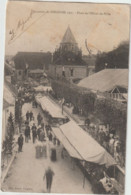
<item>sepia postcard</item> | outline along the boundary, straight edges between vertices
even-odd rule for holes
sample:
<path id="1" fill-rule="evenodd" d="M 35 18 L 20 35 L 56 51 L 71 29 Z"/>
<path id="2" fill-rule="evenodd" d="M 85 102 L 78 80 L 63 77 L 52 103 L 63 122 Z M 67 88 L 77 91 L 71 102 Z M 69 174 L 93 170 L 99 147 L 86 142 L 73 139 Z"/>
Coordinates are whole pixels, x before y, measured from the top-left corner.
<path id="1" fill-rule="evenodd" d="M 28 1 L 8 0 L 6 7 L 6 20 L 4 70 L 3 102 L 2 119 L 1 160 L 1 192 L 8 192 L 78 194 L 115 194 L 120 195 L 125 194 L 126 160 L 127 120 L 128 95 L 130 26 L 130 6 L 126 4 L 67 2 Z"/>

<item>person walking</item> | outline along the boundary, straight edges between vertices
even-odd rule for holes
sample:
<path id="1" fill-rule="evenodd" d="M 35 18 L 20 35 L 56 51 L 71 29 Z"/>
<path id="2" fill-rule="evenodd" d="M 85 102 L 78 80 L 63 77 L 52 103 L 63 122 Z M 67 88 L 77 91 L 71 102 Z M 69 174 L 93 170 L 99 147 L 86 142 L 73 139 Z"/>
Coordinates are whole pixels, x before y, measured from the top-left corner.
<path id="1" fill-rule="evenodd" d="M 40 136 L 40 140 L 41 142 L 45 141 L 45 134 L 43 129 L 41 129 Z"/>
<path id="2" fill-rule="evenodd" d="M 38 127 L 41 123 L 42 119 L 40 112 L 37 116 L 38 123 Z"/>
<path id="3" fill-rule="evenodd" d="M 38 126 L 37 132 L 38 138 L 39 142 L 40 140 L 40 135 L 42 130 L 41 126 Z"/>
<path id="4" fill-rule="evenodd" d="M 33 123 L 32 130 L 33 132 L 33 130 L 37 130 L 37 128 L 35 124 L 36 123 Z"/>
<path id="5" fill-rule="evenodd" d="M 30 138 L 30 129 L 29 125 L 27 125 L 25 131 L 25 142 L 28 143 L 28 141 Z"/>
<path id="6" fill-rule="evenodd" d="M 29 121 L 30 114 L 28 110 L 26 113 L 26 120 Z"/>
<path id="7" fill-rule="evenodd" d="M 31 110 L 29 114 L 31 115 L 29 115 L 30 117 L 30 122 L 33 118 L 33 112 Z"/>
<path id="8" fill-rule="evenodd" d="M 37 132 L 35 128 L 33 128 L 32 131 L 33 145 L 34 144 L 37 137 Z"/>
<path id="9" fill-rule="evenodd" d="M 18 147 L 18 152 L 22 152 L 23 143 L 24 139 L 22 135 L 22 133 L 18 138 L 18 143 L 19 149 Z"/>
<path id="10" fill-rule="evenodd" d="M 31 129 L 32 129 L 34 122 L 35 124 L 34 118 L 32 118 L 29 124 Z"/>
<path id="11" fill-rule="evenodd" d="M 50 141 L 52 141 L 53 138 L 51 137 L 53 137 L 51 131 L 48 131 L 48 135 L 47 133 L 49 140 Z"/>
<path id="12" fill-rule="evenodd" d="M 45 173 L 43 177 L 43 181 L 46 177 L 46 188 L 48 193 L 49 193 L 51 192 L 51 188 L 53 179 L 54 173 L 50 166 L 48 166 L 47 171 L 46 169 Z"/>

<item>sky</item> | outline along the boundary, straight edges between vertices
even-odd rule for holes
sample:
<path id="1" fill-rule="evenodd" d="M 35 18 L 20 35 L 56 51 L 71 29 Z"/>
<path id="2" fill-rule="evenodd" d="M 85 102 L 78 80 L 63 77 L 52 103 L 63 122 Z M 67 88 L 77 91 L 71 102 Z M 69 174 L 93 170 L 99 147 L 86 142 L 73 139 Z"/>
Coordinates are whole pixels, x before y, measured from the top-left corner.
<path id="1" fill-rule="evenodd" d="M 25 1 L 10 1 L 7 3 L 6 16 L 6 29 L 5 52 L 6 55 L 14 55 L 20 51 L 30 51 L 41 52 L 39 51 L 48 52 L 46 51 L 54 52 L 56 47 L 58 47 L 66 30 L 69 25 L 78 44 L 79 48 L 81 48 L 84 55 L 89 55 L 85 45 L 85 40 L 87 40 L 88 47 L 89 47 L 95 55 L 98 51 L 105 52 L 109 51 L 117 47 L 121 42 L 125 41 L 129 41 L 129 5 L 111 4 L 80 3 L 37 2 Z"/>

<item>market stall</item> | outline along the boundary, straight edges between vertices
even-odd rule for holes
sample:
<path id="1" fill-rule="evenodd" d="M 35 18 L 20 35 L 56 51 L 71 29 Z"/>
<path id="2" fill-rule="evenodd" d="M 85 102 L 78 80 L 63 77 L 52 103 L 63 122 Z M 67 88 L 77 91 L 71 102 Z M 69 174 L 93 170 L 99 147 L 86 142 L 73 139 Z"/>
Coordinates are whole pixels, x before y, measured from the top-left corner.
<path id="1" fill-rule="evenodd" d="M 83 131 L 83 129 L 78 126 L 75 122 L 71 120 L 71 121 L 63 125 L 61 125 L 59 129 L 53 129 L 54 133 L 57 134 L 56 136 L 58 136 L 58 134 L 60 134 L 65 137 L 66 140 L 68 140 L 68 144 L 72 145 L 73 148 L 80 154 L 79 159 L 84 160 L 90 162 L 96 163 L 101 165 L 105 164 L 107 167 L 116 163 L 109 153 L 92 138 L 87 132 Z M 62 141 L 64 146 L 64 144 L 63 139 L 59 140 Z M 76 159 L 78 157 L 77 155 Z"/>
<path id="2" fill-rule="evenodd" d="M 43 92 L 52 91 L 52 90 L 51 86 L 47 86 L 39 85 L 38 87 L 34 87 L 34 90 L 37 92 Z"/>
<path id="3" fill-rule="evenodd" d="M 105 194 L 115 194 L 113 193 L 118 194 L 117 190 L 113 184 L 114 178 L 108 179 L 110 178 L 105 175 L 105 171 L 111 166 L 116 165 L 115 161 L 107 151 L 101 146 L 86 132 L 77 125 L 74 121 L 71 121 L 61 126 L 58 128 L 52 128 L 53 132 L 55 135 L 60 141 L 69 154 L 73 159 L 77 159 L 75 161 L 79 166 L 83 172 L 84 173 L 84 177 L 88 177 L 93 186 L 93 189 L 95 193 L 99 193 L 100 191 Z M 84 185 L 84 179 L 83 181 L 83 187 Z"/>
<path id="4" fill-rule="evenodd" d="M 52 126 L 56 126 L 58 124 L 63 124 L 64 122 L 67 118 L 68 117 L 63 114 L 62 115 L 62 111 L 60 107 L 56 104 L 47 96 L 45 96 L 37 95 L 35 98 L 37 102 L 41 107 L 43 111 L 50 121 L 50 124 L 51 122 Z"/>

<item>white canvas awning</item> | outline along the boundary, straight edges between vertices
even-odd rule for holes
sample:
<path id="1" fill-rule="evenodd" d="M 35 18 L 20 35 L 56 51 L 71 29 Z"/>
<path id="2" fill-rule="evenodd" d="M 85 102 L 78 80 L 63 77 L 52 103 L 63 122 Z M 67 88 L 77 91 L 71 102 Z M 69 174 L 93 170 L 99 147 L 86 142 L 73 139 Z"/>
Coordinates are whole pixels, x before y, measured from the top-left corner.
<path id="1" fill-rule="evenodd" d="M 115 161 L 107 151 L 102 147 L 90 136 L 89 136 L 87 132 L 86 132 L 77 125 L 74 121 L 71 121 L 63 125 L 61 125 L 59 129 L 54 129 L 53 127 L 53 130 L 55 134 L 60 140 L 71 156 L 79 159 L 95 163 L 100 164 L 100 165 L 105 164 L 106 166 L 110 166 L 117 163 Z"/>
<path id="2" fill-rule="evenodd" d="M 36 101 L 39 102 L 43 110 L 47 110 L 45 111 L 49 112 L 50 115 L 54 118 L 65 118 L 65 115 L 62 114 L 62 109 L 55 103 L 49 98 L 47 96 L 41 97 L 36 96 Z"/>
<path id="3" fill-rule="evenodd" d="M 69 142 L 65 136 L 60 130 L 59 128 L 52 128 L 55 135 L 61 142 L 68 152 L 70 156 L 75 157 L 73 158 L 77 158 L 83 160 L 83 159 L 79 153 L 77 152 L 75 148 L 74 149 L 70 143 L 69 145 Z"/>
<path id="4" fill-rule="evenodd" d="M 7 104 L 14 105 L 15 103 L 15 98 L 12 92 L 6 84 L 4 87 L 4 98 L 6 101 L 7 102 L 9 103 Z"/>
<path id="5" fill-rule="evenodd" d="M 36 97 L 35 95 L 36 102 L 39 104 L 41 104 L 40 98 L 41 100 L 42 96 L 41 95 L 37 95 Z"/>

